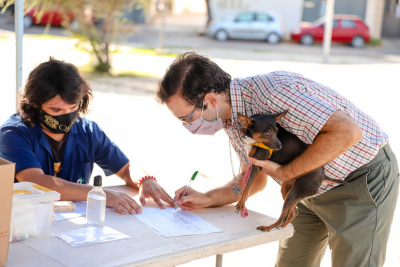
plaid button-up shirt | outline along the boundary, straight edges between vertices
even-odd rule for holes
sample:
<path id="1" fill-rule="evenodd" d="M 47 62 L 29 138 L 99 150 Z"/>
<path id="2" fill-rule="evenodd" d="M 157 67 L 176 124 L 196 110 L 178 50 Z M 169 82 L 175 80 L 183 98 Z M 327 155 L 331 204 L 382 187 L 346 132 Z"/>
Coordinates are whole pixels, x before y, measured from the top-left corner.
<path id="1" fill-rule="evenodd" d="M 311 144 L 316 136 L 329 118 L 337 110 L 341 110 L 355 120 L 361 128 L 363 133 L 362 140 L 350 148 L 343 154 L 324 166 L 325 174 L 330 178 L 344 179 L 353 171 L 372 160 L 377 154 L 380 148 L 388 142 L 388 136 L 383 132 L 375 121 L 338 93 L 327 87 L 295 73 L 278 71 L 241 79 L 235 79 L 231 81 L 230 88 L 232 119 L 226 123 L 225 128 L 233 147 L 242 163 L 246 166 L 249 162 L 248 157 L 247 144 L 244 142 L 240 123 L 237 116 L 237 112 L 249 116 L 256 114 L 270 114 L 282 112 L 288 110 L 287 114 L 278 122 L 281 126 L 307 144 Z M 323 182 L 317 195 L 321 194 L 339 185 Z"/>

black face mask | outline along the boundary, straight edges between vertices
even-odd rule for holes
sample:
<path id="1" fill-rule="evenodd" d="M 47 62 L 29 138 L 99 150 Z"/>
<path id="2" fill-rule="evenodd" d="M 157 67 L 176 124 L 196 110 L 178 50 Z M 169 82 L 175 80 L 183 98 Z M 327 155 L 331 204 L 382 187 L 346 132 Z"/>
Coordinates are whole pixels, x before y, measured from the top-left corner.
<path id="1" fill-rule="evenodd" d="M 42 124 L 51 132 L 54 133 L 67 133 L 75 122 L 78 116 L 79 108 L 75 111 L 70 113 L 57 116 L 53 116 L 49 114 L 42 110 L 40 119 Z"/>

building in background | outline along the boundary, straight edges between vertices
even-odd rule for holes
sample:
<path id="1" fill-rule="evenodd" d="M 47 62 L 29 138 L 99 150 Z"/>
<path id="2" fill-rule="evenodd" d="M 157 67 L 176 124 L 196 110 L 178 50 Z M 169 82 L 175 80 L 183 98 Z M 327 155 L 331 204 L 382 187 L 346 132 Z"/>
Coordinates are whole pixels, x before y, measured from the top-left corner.
<path id="1" fill-rule="evenodd" d="M 400 38 L 400 0 L 385 0 L 385 3 L 383 13 L 382 35 L 382 36 L 387 37 L 395 37 Z"/>
<path id="2" fill-rule="evenodd" d="M 206 7 L 206 0 L 173 0 L 173 2 L 171 10 L 173 14 L 191 13 L 204 14 L 207 12 Z"/>

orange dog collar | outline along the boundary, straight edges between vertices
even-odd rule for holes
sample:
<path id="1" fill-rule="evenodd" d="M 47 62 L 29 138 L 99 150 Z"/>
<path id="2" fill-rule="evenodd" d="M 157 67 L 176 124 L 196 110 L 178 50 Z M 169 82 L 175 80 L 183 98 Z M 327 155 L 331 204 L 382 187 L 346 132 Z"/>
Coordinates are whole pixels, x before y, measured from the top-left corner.
<path id="1" fill-rule="evenodd" d="M 268 159 L 270 159 L 271 155 L 272 157 L 273 150 L 270 148 L 266 146 L 262 143 L 257 142 L 255 143 L 249 143 L 249 145 L 256 146 L 264 149 L 269 150 L 269 155 Z"/>

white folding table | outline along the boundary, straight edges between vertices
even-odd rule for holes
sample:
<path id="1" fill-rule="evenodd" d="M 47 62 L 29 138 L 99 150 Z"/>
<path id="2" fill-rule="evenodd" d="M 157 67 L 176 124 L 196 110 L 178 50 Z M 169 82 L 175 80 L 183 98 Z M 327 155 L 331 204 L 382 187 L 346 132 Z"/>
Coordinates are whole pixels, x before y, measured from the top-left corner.
<path id="1" fill-rule="evenodd" d="M 244 219 L 236 213 L 233 204 L 223 207 L 192 210 L 192 212 L 224 231 L 219 233 L 166 238 L 155 233 L 133 215 L 120 215 L 114 210 L 107 212 L 105 225 L 130 236 L 130 239 L 95 244 L 78 247 L 73 247 L 61 240 L 53 236 L 42 238 L 34 238 L 10 244 L 8 266 L 12 267 L 17 266 L 43 267 L 48 266 L 71 266 L 75 267 L 102 266 L 152 266 L 156 267 L 165 266 L 174 266 L 217 254 L 216 267 L 222 266 L 222 254 L 231 252 L 287 238 L 293 235 L 293 226 L 289 224 L 285 229 L 275 229 L 270 232 L 261 232 L 256 230 L 256 226 L 272 224 L 277 219 L 249 210 L 249 216 Z M 85 216 L 53 223 L 51 232 L 55 234 L 85 227 L 87 226 Z M 136 193 L 126 187 L 115 187 L 116 190 L 128 192 L 132 195 Z"/>

